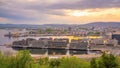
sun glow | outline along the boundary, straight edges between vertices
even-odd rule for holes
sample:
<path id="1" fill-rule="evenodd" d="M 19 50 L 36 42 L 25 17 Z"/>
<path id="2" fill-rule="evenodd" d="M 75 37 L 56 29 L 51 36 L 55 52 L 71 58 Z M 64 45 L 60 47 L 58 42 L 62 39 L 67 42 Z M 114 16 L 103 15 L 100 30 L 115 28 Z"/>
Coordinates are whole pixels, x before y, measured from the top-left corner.
<path id="1" fill-rule="evenodd" d="M 73 16 L 85 16 L 89 15 L 89 12 L 83 11 L 68 11 L 68 15 Z"/>
<path id="2" fill-rule="evenodd" d="M 119 10 L 120 12 L 120 9 L 118 8 L 110 8 L 108 9 L 93 9 L 79 10 L 68 10 L 67 9 L 66 14 L 70 16 L 82 17 L 86 16 L 87 17 L 93 16 L 94 17 L 98 17 L 102 16 L 102 17 L 106 16 L 109 17 L 110 15 L 115 16 L 116 16 L 120 15 Z"/>
<path id="3" fill-rule="evenodd" d="M 70 14 L 73 16 L 86 16 L 90 14 L 87 12 L 82 12 L 76 11 Z"/>

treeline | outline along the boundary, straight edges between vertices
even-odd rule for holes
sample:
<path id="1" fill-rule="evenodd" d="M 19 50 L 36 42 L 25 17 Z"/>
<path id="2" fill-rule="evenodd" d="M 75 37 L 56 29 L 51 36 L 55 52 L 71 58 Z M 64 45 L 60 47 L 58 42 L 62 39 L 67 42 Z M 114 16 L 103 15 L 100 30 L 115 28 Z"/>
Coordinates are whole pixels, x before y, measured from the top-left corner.
<path id="1" fill-rule="evenodd" d="M 0 53 L 0 68 L 120 68 L 120 58 L 118 57 L 116 57 L 111 54 L 105 54 L 105 53 L 99 58 L 94 58 L 89 60 L 77 58 L 75 57 L 65 57 L 58 59 L 50 59 L 46 57 L 47 58 L 41 58 L 36 60 L 35 58 L 32 58 L 29 52 L 30 51 L 23 50 L 25 51 L 22 51 L 18 52 L 16 56 L 5 56 L 1 54 L 3 53 Z"/>

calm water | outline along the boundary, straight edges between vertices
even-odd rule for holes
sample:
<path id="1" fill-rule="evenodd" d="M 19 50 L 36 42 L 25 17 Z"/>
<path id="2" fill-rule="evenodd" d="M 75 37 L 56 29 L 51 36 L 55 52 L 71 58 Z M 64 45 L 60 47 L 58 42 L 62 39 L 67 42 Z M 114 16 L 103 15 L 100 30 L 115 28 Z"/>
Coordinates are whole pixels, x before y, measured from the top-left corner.
<path id="1" fill-rule="evenodd" d="M 5 34 L 8 34 L 8 32 L 14 32 L 18 30 L 6 30 L 0 29 L 0 45 L 8 44 L 12 44 L 13 41 L 24 39 L 29 38 L 27 37 L 14 38 L 4 37 Z M 48 50 L 46 49 L 29 49 L 30 53 L 33 54 L 45 54 L 47 51 L 49 55 L 55 54 L 64 55 L 66 54 L 67 50 L 59 50 L 53 49 L 55 50 L 51 49 L 53 50 L 49 49 Z M 9 47 L 4 46 L 0 46 L 0 51 L 4 53 L 7 52 L 11 52 L 15 53 L 17 51 L 22 50 L 24 49 L 13 49 Z M 85 54 L 88 52 L 84 51 L 76 51 L 70 50 L 70 54 Z M 36 38 L 38 38 L 37 36 Z M 34 38 L 35 38 L 35 37 L 34 36 Z"/>
<path id="2" fill-rule="evenodd" d="M 4 37 L 4 35 L 9 33 L 10 32 L 16 32 L 16 30 L 6 30 L 0 29 L 0 45 L 9 44 L 10 44 L 14 41 L 17 40 L 24 39 L 24 37 L 20 38 L 16 38 Z"/>
<path id="3" fill-rule="evenodd" d="M 24 38 L 14 38 L 4 37 L 5 34 L 8 34 L 8 32 L 12 32 L 17 30 L 10 30 L 0 29 L 0 51 L 3 53 L 8 52 L 16 52 L 16 51 L 9 47 L 9 48 L 5 46 L 1 46 L 2 45 L 8 44 L 12 44 L 13 41 L 22 39 Z"/>

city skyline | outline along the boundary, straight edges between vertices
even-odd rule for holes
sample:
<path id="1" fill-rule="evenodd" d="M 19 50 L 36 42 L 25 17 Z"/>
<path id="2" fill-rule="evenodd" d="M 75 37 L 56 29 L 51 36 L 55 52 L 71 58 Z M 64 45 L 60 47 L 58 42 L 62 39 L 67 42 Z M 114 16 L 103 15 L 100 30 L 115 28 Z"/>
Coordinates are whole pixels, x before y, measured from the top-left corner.
<path id="1" fill-rule="evenodd" d="M 120 0 L 87 0 L 54 0 L 1 0 L 0 3 L 0 23 L 6 23 L 23 24 L 85 24 L 91 22 L 120 22 L 120 4 Z"/>

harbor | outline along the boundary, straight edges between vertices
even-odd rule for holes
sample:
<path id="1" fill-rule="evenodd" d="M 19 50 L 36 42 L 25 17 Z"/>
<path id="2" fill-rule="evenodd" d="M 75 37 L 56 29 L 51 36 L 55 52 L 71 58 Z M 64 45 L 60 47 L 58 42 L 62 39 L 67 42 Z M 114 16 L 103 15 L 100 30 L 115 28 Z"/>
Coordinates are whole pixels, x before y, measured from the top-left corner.
<path id="1" fill-rule="evenodd" d="M 68 35 L 64 36 L 47 36 L 43 35 L 45 36 L 30 36 L 24 37 L 18 36 L 16 37 L 14 36 L 10 38 L 5 36 L 5 38 L 9 38 L 7 39 L 11 40 L 11 44 L 10 42 L 7 44 L 2 45 L 2 46 L 6 46 L 6 47 L 14 49 L 12 50 L 14 51 L 25 50 L 29 50 L 32 55 L 60 55 L 72 56 L 77 55 L 92 55 L 90 54 L 98 55 L 102 54 L 104 52 L 112 53 L 116 55 L 119 55 L 120 54 L 119 51 L 119 46 L 117 45 L 117 41 L 114 39 L 105 39 L 104 36 L 66 36 Z M 10 32 L 7 31 L 3 36 L 8 33 Z"/>

